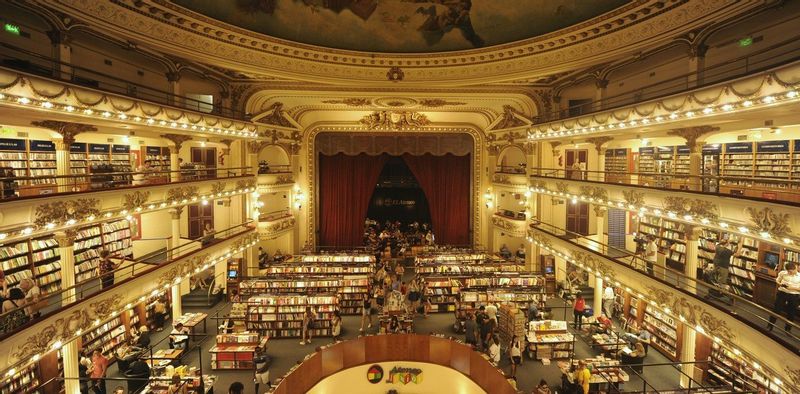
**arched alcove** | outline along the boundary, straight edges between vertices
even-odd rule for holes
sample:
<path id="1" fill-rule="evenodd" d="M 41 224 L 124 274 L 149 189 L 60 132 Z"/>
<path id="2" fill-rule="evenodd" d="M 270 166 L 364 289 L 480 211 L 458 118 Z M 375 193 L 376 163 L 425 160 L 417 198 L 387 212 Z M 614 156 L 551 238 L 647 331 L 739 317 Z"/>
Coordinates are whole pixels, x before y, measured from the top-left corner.
<path id="1" fill-rule="evenodd" d="M 498 172 L 518 173 L 520 172 L 524 173 L 527 161 L 523 149 L 515 145 L 510 145 L 503 150 L 498 157 L 497 164 L 498 168 Z"/>

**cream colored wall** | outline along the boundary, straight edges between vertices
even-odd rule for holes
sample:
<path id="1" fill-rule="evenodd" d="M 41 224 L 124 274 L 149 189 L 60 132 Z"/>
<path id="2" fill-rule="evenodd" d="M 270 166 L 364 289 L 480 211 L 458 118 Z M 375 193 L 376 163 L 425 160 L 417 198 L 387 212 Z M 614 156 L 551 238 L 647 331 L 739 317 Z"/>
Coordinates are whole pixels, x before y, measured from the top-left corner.
<path id="1" fill-rule="evenodd" d="M 336 394 L 344 391 L 362 394 L 384 394 L 393 389 L 404 394 L 445 393 L 474 394 L 485 393 L 477 384 L 456 370 L 438 365 L 426 363 L 398 361 L 399 362 L 376 363 L 384 369 L 384 379 L 381 383 L 371 384 L 367 379 L 367 372 L 372 364 L 368 364 L 343 370 L 328 377 L 315 385 L 307 394 Z M 422 370 L 422 381 L 418 383 L 386 383 L 390 370 L 395 367 L 408 368 L 416 368 Z"/>
<path id="2" fill-rule="evenodd" d="M 141 215 L 142 240 L 133 240 L 133 253 L 135 258 L 139 258 L 146 255 L 161 249 L 167 248 L 168 242 L 164 239 L 149 240 L 153 238 L 160 238 L 171 237 L 171 216 L 168 210 L 163 210 L 146 213 Z"/>

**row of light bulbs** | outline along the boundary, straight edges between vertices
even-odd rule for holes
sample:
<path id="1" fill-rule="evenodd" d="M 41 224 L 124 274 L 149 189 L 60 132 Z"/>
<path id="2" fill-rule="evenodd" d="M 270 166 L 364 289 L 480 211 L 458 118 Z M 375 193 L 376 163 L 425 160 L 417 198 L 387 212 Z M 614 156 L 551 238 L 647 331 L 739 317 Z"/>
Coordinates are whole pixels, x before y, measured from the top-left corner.
<path id="1" fill-rule="evenodd" d="M 611 283 L 611 279 L 607 276 L 603 277 L 598 273 L 593 272 L 593 269 L 565 254 L 546 244 L 536 240 L 529 236 L 527 238 L 528 242 L 533 244 L 572 264 L 577 266 L 599 279 L 603 279 L 606 283 Z M 721 338 L 711 335 L 699 324 L 694 326 L 686 325 L 698 333 L 710 337 L 717 345 L 728 347 L 732 353 L 751 365 L 755 369 L 760 371 L 762 367 L 757 361 L 744 357 L 742 351 L 735 347 L 724 344 Z M 658 309 L 664 313 L 677 319 L 682 323 L 686 323 L 686 318 L 682 315 L 675 316 L 669 307 L 663 306 L 654 300 L 648 299 L 648 297 L 641 293 L 635 292 L 628 287 L 624 287 L 625 291 L 634 295 L 645 301 L 651 306 Z M 784 383 L 776 376 L 772 379 L 775 384 L 779 386 Z M 622 284 L 618 281 L 613 282 L 615 288 L 622 288 Z"/>
<path id="2" fill-rule="evenodd" d="M 783 244 L 785 246 L 790 247 L 799 242 L 792 238 L 788 237 L 774 237 L 769 232 L 754 228 L 741 224 L 735 224 L 720 220 L 714 220 L 703 217 L 696 217 L 687 214 L 681 215 L 671 211 L 664 211 L 658 208 L 649 208 L 643 205 L 639 206 L 622 201 L 603 200 L 588 196 L 554 191 L 539 187 L 532 187 L 528 190 L 532 192 L 548 195 L 558 198 L 568 199 L 575 205 L 579 200 L 597 205 L 604 205 L 613 208 L 621 209 L 637 213 L 640 218 L 648 214 L 658 217 L 663 217 L 665 216 L 671 220 L 688 224 L 716 228 L 723 231 L 735 233 L 773 243 Z"/>
<path id="3" fill-rule="evenodd" d="M 789 90 L 779 94 L 774 94 L 752 99 L 718 105 L 707 106 L 701 110 L 676 111 L 664 116 L 658 116 L 644 117 L 638 120 L 621 121 L 616 123 L 610 121 L 611 117 L 603 124 L 589 127 L 575 127 L 571 128 L 553 125 L 549 126 L 551 130 L 546 132 L 541 129 L 536 132 L 529 132 L 528 138 L 532 140 L 554 138 L 568 136 L 604 133 L 615 130 L 631 129 L 642 126 L 672 122 L 680 120 L 711 116 L 722 113 L 731 113 L 760 108 L 776 104 L 780 102 L 795 101 L 800 98 L 800 94 L 795 90 Z M 595 123 L 601 123 L 594 118 Z"/>
<path id="4" fill-rule="evenodd" d="M 208 269 L 218 263 L 225 261 L 234 255 L 245 251 L 258 244 L 258 239 L 256 238 L 249 242 L 235 249 L 231 248 L 214 258 L 209 260 L 202 267 L 198 267 L 193 271 L 182 276 L 178 276 L 172 283 L 166 283 L 160 288 L 153 289 L 148 295 L 143 295 L 138 298 L 137 304 L 158 297 L 163 293 L 170 290 L 171 286 L 180 284 L 184 279 L 188 279 L 192 276 Z M 29 365 L 38 361 L 42 355 L 36 353 L 28 360 L 18 364 L 6 371 L 4 376 L 8 379 L 13 378 L 17 371 L 23 369 Z M 112 312 L 107 318 L 102 320 L 98 318 L 94 320 L 92 328 L 96 328 L 115 318 L 124 312 L 130 310 L 133 306 L 130 302 L 121 308 Z M 82 337 L 83 330 L 78 329 L 72 337 L 57 340 L 51 345 L 50 350 L 45 352 L 60 350 L 65 344 Z"/>
<path id="5" fill-rule="evenodd" d="M 76 106 L 53 103 L 47 100 L 41 100 L 20 96 L 4 94 L 0 93 L 0 101 L 5 101 L 31 107 L 40 107 L 47 110 L 78 114 L 103 119 L 114 119 L 136 124 L 144 124 L 150 126 L 156 126 L 180 130 L 190 130 L 205 133 L 210 133 L 227 136 L 238 137 L 254 138 L 258 137 L 258 133 L 253 131 L 246 131 L 229 128 L 224 128 L 208 126 L 202 126 L 185 122 L 180 122 L 161 120 L 157 120 L 150 117 L 132 116 L 123 112 L 115 113 L 107 111 L 100 111 L 85 107 L 76 107 Z"/>
<path id="6" fill-rule="evenodd" d="M 66 230 L 78 225 L 95 222 L 97 220 L 107 221 L 123 218 L 129 220 L 133 219 L 133 214 L 183 206 L 199 202 L 203 205 L 207 205 L 216 198 L 221 198 L 243 194 L 255 191 L 255 187 L 249 187 L 235 190 L 208 194 L 179 200 L 163 201 L 160 203 L 151 203 L 141 207 L 138 207 L 131 211 L 124 209 L 117 211 L 109 211 L 102 214 L 98 217 L 94 215 L 87 216 L 81 220 L 74 219 L 70 219 L 62 224 L 48 223 L 43 226 L 36 228 L 29 226 L 15 232 L 6 232 L 0 233 L 0 242 L 9 242 L 24 238 L 41 235 L 57 230 Z"/>

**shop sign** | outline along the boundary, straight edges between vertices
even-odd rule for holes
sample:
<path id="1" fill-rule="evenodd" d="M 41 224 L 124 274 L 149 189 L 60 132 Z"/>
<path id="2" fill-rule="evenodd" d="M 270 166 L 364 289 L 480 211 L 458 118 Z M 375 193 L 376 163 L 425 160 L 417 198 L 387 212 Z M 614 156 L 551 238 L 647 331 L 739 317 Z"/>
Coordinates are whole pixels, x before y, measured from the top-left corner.
<path id="1" fill-rule="evenodd" d="M 405 385 L 411 383 L 417 384 L 421 384 L 423 379 L 422 370 L 417 368 L 413 368 L 393 367 L 389 373 L 387 378 L 386 383 L 400 383 Z"/>
<path id="2" fill-rule="evenodd" d="M 10 139 L 2 138 L 0 141 L 0 150 L 24 151 L 26 150 L 26 140 L 18 139 Z"/>
<path id="3" fill-rule="evenodd" d="M 375 364 L 370 367 L 367 372 L 367 378 L 370 383 L 375 384 L 379 383 L 383 379 L 384 373 L 383 368 L 379 365 Z"/>
<path id="4" fill-rule="evenodd" d="M 30 140 L 30 151 L 56 151 L 55 143 L 51 141 L 44 141 Z"/>
<path id="5" fill-rule="evenodd" d="M 86 153 L 87 145 L 86 143 L 74 143 L 70 145 L 70 152 L 77 153 Z"/>
<path id="6" fill-rule="evenodd" d="M 106 144 L 89 144 L 89 153 L 109 153 L 110 151 L 110 146 Z"/>

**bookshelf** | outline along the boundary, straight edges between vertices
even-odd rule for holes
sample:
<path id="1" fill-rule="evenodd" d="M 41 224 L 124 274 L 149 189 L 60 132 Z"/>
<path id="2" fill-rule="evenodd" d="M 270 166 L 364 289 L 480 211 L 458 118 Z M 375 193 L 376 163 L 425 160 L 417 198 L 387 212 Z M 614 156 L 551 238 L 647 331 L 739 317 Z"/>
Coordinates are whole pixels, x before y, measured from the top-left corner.
<path id="1" fill-rule="evenodd" d="M 498 315 L 498 329 L 501 342 L 507 344 L 511 342 L 513 336 L 517 336 L 520 343 L 524 343 L 524 340 L 526 332 L 526 326 L 527 320 L 522 310 L 513 305 L 504 304 L 499 306 Z"/>
<path id="2" fill-rule="evenodd" d="M 304 314 L 306 307 L 311 307 L 316 313 L 317 319 L 311 332 L 314 337 L 324 336 L 332 336 L 330 319 L 338 305 L 338 297 L 334 295 L 316 295 L 312 296 L 300 295 L 262 295 L 253 297 L 247 301 L 246 326 L 248 331 L 257 331 L 272 338 L 285 338 L 300 337 Z"/>
<path id="3" fill-rule="evenodd" d="M 307 264 L 328 263 L 357 263 L 361 264 L 374 265 L 376 261 L 375 256 L 363 254 L 316 254 L 312 255 L 301 255 L 293 256 L 287 260 L 287 263 L 303 263 Z"/>
<path id="4" fill-rule="evenodd" d="M 752 391 L 764 393 L 776 394 L 786 392 L 777 385 L 765 375 L 762 371 L 754 369 L 740 358 L 731 352 L 715 343 L 712 343 L 710 362 L 707 372 L 707 381 L 721 385 L 734 385 L 735 391 Z"/>
<path id="5" fill-rule="evenodd" d="M 241 297 L 249 297 L 264 294 L 276 293 L 285 294 L 337 294 L 339 301 L 340 313 L 350 315 L 356 315 L 361 313 L 363 296 L 369 291 L 369 275 L 352 275 L 318 276 L 290 277 L 281 278 L 272 276 L 268 278 L 245 280 L 239 283 Z"/>
<path id="6" fill-rule="evenodd" d="M 574 335 L 567 332 L 567 322 L 563 321 L 544 320 L 540 321 L 529 322 L 526 336 L 528 343 L 528 352 L 533 355 L 534 359 L 539 360 L 564 359 L 572 357 L 574 350 Z"/>
<path id="7" fill-rule="evenodd" d="M 676 270 L 683 271 L 686 259 L 686 237 L 684 224 L 653 216 L 645 216 L 639 219 L 638 232 L 654 236 L 659 249 L 666 257 L 665 261 L 667 266 Z"/>
<path id="8" fill-rule="evenodd" d="M 113 172 L 129 172 L 133 171 L 133 167 L 131 159 L 130 146 L 126 145 L 111 145 L 111 151 L 110 162 Z M 126 185 L 132 182 L 131 175 L 113 175 L 112 178 L 114 185 Z"/>
<path id="9" fill-rule="evenodd" d="M 40 288 L 41 292 L 46 294 L 58 291 L 60 289 L 61 275 L 60 268 L 61 270 L 58 242 L 52 238 L 38 238 L 31 241 L 31 254 L 37 286 Z"/>
<path id="10" fill-rule="evenodd" d="M 126 341 L 127 331 L 120 315 L 106 322 L 92 329 L 81 336 L 79 347 L 87 354 L 91 354 L 95 349 L 100 349 L 105 356 L 110 360 L 115 360 L 115 351 L 122 343 Z"/>
<path id="11" fill-rule="evenodd" d="M 218 334 L 216 337 L 216 345 L 209 350 L 211 354 L 211 368 L 215 370 L 253 370 L 255 366 L 254 362 L 256 347 L 265 348 L 269 337 L 262 338 L 258 333 L 243 332 L 234 334 Z"/>
<path id="12" fill-rule="evenodd" d="M 0 249 L 0 264 L 3 270 L 8 288 L 14 287 L 23 279 L 32 277 L 33 273 L 29 258 L 29 244 L 27 240 L 13 244 L 3 245 Z"/>
<path id="13" fill-rule="evenodd" d="M 31 364 L 17 372 L 15 375 L 8 379 L 3 379 L 0 383 L 0 394 L 38 393 L 42 392 L 38 388 L 40 384 L 38 370 L 38 362 Z"/>
<path id="14" fill-rule="evenodd" d="M 461 290 L 463 286 L 464 278 L 455 278 L 443 277 L 429 276 L 424 278 L 426 284 L 428 289 L 428 298 L 433 307 L 431 311 L 436 312 L 455 311 L 455 302 L 459 299 Z"/>
<path id="15" fill-rule="evenodd" d="M 75 256 L 75 264 L 76 284 L 93 278 L 99 261 L 99 250 L 102 246 L 101 230 L 99 224 L 94 226 L 86 227 L 79 230 L 76 235 L 76 240 L 73 247 Z"/>
<path id="16" fill-rule="evenodd" d="M 654 157 L 655 173 L 660 174 L 673 174 L 675 147 L 669 146 L 660 146 L 655 148 Z M 661 187 L 669 187 L 672 180 L 670 176 L 655 175 L 650 186 Z"/>
<path id="17" fill-rule="evenodd" d="M 792 143 L 791 166 L 790 178 L 793 180 L 800 180 L 800 140 L 794 140 Z"/>
<path id="18" fill-rule="evenodd" d="M 133 254 L 132 247 L 130 224 L 126 219 L 105 223 L 102 224 L 102 235 L 103 247 L 110 252 L 112 256 L 119 258 L 131 258 Z"/>
<path id="19" fill-rule="evenodd" d="M 56 161 L 55 143 L 51 141 L 44 141 L 17 139 L 0 138 L 0 167 L 13 170 L 16 177 L 48 177 L 43 179 L 19 181 L 18 196 L 27 196 L 52 193 L 56 191 L 56 182 L 55 175 L 57 174 Z"/>
<path id="20" fill-rule="evenodd" d="M 632 157 L 630 149 L 626 148 L 621 148 L 619 149 L 608 149 L 605 154 L 605 182 L 614 183 L 624 183 L 626 184 L 630 182 L 630 175 L 632 164 Z"/>
<path id="21" fill-rule="evenodd" d="M 645 328 L 650 332 L 651 336 L 650 345 L 658 350 L 673 361 L 678 361 L 680 356 L 682 336 L 683 325 L 675 322 L 673 318 L 663 314 L 659 311 L 645 308 L 643 323 Z"/>
<path id="22" fill-rule="evenodd" d="M 507 304 L 515 304 L 522 308 L 526 307 L 530 302 L 534 302 L 538 303 L 547 299 L 547 294 L 542 292 L 522 290 L 502 289 L 493 290 L 483 289 L 471 289 L 467 288 L 459 291 L 461 306 L 467 306 L 473 309 L 477 309 L 480 305 L 488 303 Z"/>
<path id="23" fill-rule="evenodd" d="M 656 172 L 655 153 L 655 147 L 639 147 L 638 164 L 638 173 L 644 173 L 651 174 Z M 652 184 L 654 178 L 653 175 L 639 175 L 639 184 Z"/>
<path id="24" fill-rule="evenodd" d="M 373 267 L 368 265 L 358 264 L 339 263 L 331 264 L 290 264 L 281 264 L 271 265 L 259 271 L 264 275 L 270 276 L 274 275 L 291 276 L 320 275 L 334 275 L 357 274 L 371 275 L 374 271 Z"/>
<path id="25" fill-rule="evenodd" d="M 737 142 L 724 144 L 724 150 L 720 157 L 721 168 L 720 175 L 724 177 L 752 177 L 754 173 L 754 167 L 753 142 Z M 743 180 L 720 180 L 720 192 L 743 195 L 744 189 L 753 184 L 749 181 Z"/>
<path id="26" fill-rule="evenodd" d="M 681 175 L 686 176 L 690 175 L 690 146 L 677 146 L 675 149 L 675 157 L 673 167 L 673 174 L 677 176 Z M 687 178 L 683 177 L 674 177 L 671 187 L 677 189 L 687 189 L 688 187 L 686 182 Z"/>
<path id="27" fill-rule="evenodd" d="M 70 175 L 78 175 L 87 174 L 89 170 L 88 167 L 88 156 L 87 151 L 88 147 L 86 143 L 72 143 L 69 150 L 70 168 Z M 87 178 L 82 177 L 72 178 L 72 182 L 76 185 L 73 191 L 83 190 L 87 188 Z"/>
<path id="28" fill-rule="evenodd" d="M 151 146 L 146 146 L 145 149 L 144 165 L 152 171 L 169 171 L 171 167 L 170 160 L 170 153 L 169 148 L 165 147 Z M 168 176 L 165 174 L 158 174 L 157 176 L 162 178 Z"/>

